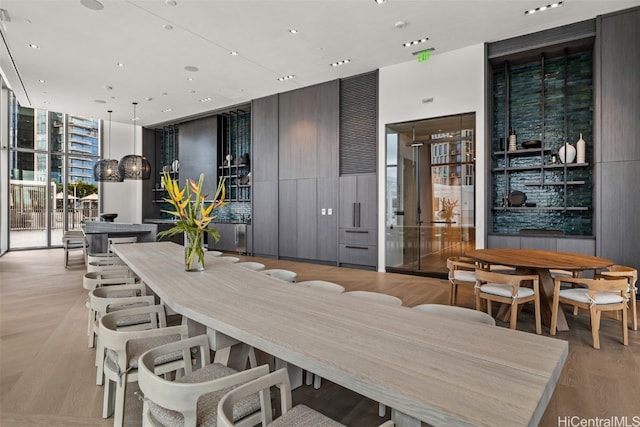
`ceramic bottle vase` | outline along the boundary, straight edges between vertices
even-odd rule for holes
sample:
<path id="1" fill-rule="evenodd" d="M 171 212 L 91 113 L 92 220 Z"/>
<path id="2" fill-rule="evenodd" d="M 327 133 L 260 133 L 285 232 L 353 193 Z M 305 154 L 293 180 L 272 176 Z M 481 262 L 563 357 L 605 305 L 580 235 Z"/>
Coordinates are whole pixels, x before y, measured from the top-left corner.
<path id="1" fill-rule="evenodd" d="M 565 143 L 565 145 L 559 149 L 558 156 L 561 162 L 565 163 L 566 164 L 571 163 L 575 160 L 576 156 L 576 148 L 572 145 L 568 143 Z"/>
<path id="2" fill-rule="evenodd" d="M 585 163 L 586 159 L 585 160 L 586 150 L 586 144 L 583 138 L 582 137 L 582 133 L 580 134 L 580 138 L 576 143 L 576 162 L 580 164 Z"/>

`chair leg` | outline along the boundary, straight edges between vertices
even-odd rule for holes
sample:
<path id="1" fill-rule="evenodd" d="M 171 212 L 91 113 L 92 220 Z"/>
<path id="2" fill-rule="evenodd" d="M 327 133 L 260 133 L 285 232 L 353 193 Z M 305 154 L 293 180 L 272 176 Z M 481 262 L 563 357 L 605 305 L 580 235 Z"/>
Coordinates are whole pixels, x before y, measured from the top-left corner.
<path id="1" fill-rule="evenodd" d="M 590 314 L 592 333 L 593 345 L 595 349 L 600 349 L 599 332 L 600 318 L 599 314 L 601 313 L 596 309 L 595 305 L 590 306 Z"/>
<path id="2" fill-rule="evenodd" d="M 114 409 L 113 405 L 114 397 L 114 392 L 113 388 L 115 385 L 110 379 L 106 379 L 104 386 L 103 393 L 103 412 L 102 417 L 106 419 L 110 417 L 113 413 Z"/>
<path id="3" fill-rule="evenodd" d="M 450 293 L 449 304 L 453 306 L 454 305 L 456 305 L 457 293 L 457 286 L 455 283 L 451 282 L 450 283 Z"/>
<path id="4" fill-rule="evenodd" d="M 321 383 L 322 377 L 314 374 L 313 376 L 314 378 L 313 382 L 314 388 L 315 389 L 317 390 L 318 389 L 321 387 Z"/>
<path id="5" fill-rule="evenodd" d="M 119 384 L 116 384 L 116 391 L 114 421 L 114 427 L 122 427 L 124 423 L 124 411 L 127 381 L 126 375 L 123 375 Z"/>
<path id="6" fill-rule="evenodd" d="M 541 320 L 541 311 L 539 295 L 535 295 L 534 302 L 534 310 L 536 325 L 536 333 L 540 335 L 541 333 L 542 335 Z"/>
<path id="7" fill-rule="evenodd" d="M 310 385 L 313 384 L 314 378 L 314 374 L 310 371 L 307 370 L 305 374 L 305 383 L 306 385 Z"/>
<path id="8" fill-rule="evenodd" d="M 516 329 L 517 325 L 518 308 L 518 304 L 513 303 L 511 304 L 510 317 L 510 328 L 514 330 Z"/>
<path id="9" fill-rule="evenodd" d="M 627 316 L 627 312 L 626 307 L 623 307 L 622 312 L 622 323 L 623 341 L 623 345 L 628 345 L 628 328 L 627 323 L 628 321 Z"/>
<path id="10" fill-rule="evenodd" d="M 379 415 L 380 417 L 384 417 L 386 413 L 386 405 L 379 403 Z"/>
<path id="11" fill-rule="evenodd" d="M 632 320 L 632 327 L 634 331 L 638 331 L 637 310 L 637 304 L 636 300 L 637 296 L 637 292 L 635 288 L 631 289 L 630 297 L 631 313 L 632 317 L 631 322 Z"/>
<path id="12" fill-rule="evenodd" d="M 102 385 L 104 380 L 104 359 L 105 355 L 104 354 L 105 350 L 100 341 L 99 334 L 97 338 L 96 349 L 96 360 L 95 360 L 97 372 L 96 375 L 96 385 Z"/>

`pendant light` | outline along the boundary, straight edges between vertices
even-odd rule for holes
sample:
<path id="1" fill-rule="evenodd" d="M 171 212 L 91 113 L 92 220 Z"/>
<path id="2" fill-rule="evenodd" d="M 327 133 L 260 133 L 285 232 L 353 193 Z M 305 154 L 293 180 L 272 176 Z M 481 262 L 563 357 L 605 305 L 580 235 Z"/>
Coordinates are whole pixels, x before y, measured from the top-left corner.
<path id="1" fill-rule="evenodd" d="M 115 159 L 106 158 L 98 161 L 94 166 L 93 172 L 95 181 L 110 182 L 122 182 L 118 170 L 119 162 Z M 109 138 L 107 156 L 108 158 L 110 156 L 111 138 L 112 133 L 111 124 L 111 118 L 112 110 L 108 110 L 109 116 Z"/>
<path id="2" fill-rule="evenodd" d="M 124 156 L 119 162 L 118 167 L 119 174 L 121 179 L 125 179 L 146 180 L 150 179 L 151 171 L 151 165 L 146 157 L 133 154 Z M 136 110 L 137 102 L 133 102 L 134 116 L 133 114 L 134 128 L 134 152 L 135 154 L 136 142 L 135 122 L 136 118 Z"/>

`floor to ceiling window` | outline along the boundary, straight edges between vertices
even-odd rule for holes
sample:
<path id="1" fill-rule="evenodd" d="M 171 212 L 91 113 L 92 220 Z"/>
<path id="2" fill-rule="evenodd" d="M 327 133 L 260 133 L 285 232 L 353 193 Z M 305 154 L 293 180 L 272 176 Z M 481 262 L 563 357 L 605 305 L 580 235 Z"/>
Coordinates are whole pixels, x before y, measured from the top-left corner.
<path id="1" fill-rule="evenodd" d="M 449 256 L 463 255 L 466 249 L 475 247 L 475 113 L 393 124 L 388 124 L 386 128 L 386 146 L 387 152 L 386 171 L 386 271 L 408 272 L 443 277 L 447 272 L 446 261 Z"/>
<path id="2" fill-rule="evenodd" d="M 75 116 L 19 106 L 14 99 L 10 107 L 9 186 L 9 249 L 17 249 L 61 246 L 62 231 L 81 228 L 85 221 L 94 220 L 98 217 L 98 187 L 93 179 L 93 166 L 98 159 L 100 143 L 100 121 Z"/>

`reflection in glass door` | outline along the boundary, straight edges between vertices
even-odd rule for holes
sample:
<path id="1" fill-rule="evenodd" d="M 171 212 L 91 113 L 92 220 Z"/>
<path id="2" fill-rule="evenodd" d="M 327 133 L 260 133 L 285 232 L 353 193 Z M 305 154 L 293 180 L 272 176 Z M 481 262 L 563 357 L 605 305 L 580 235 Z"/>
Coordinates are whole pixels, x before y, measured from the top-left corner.
<path id="1" fill-rule="evenodd" d="M 398 271 L 442 277 L 447 274 L 446 261 L 448 257 L 463 255 L 466 250 L 475 248 L 475 113 L 387 125 L 386 208 L 386 271 Z"/>

